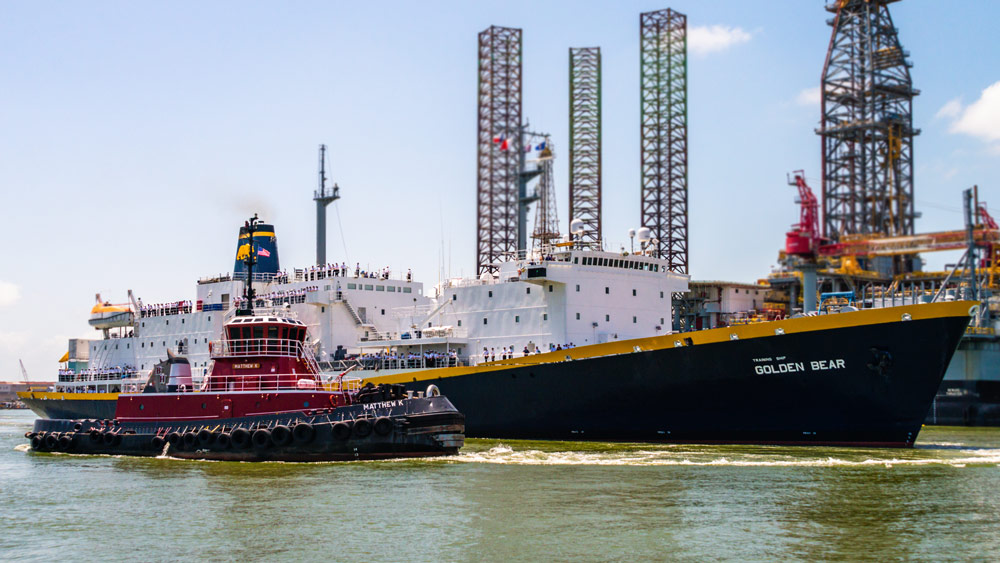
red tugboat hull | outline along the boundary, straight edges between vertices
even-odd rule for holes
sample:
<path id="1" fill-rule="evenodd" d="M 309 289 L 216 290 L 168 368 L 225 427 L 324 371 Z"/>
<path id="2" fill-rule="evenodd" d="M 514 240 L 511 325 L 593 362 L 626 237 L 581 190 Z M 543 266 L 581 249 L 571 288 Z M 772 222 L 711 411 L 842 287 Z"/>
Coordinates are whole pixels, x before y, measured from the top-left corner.
<path id="1" fill-rule="evenodd" d="M 230 461 L 284 461 L 288 462 L 347 461 L 454 455 L 464 443 L 464 416 L 443 396 L 420 398 L 403 398 L 325 409 L 229 418 L 207 418 L 179 421 L 150 420 L 112 421 L 40 419 L 35 422 L 34 430 L 27 435 L 35 451 L 142 456 L 165 456 L 179 458 Z"/>

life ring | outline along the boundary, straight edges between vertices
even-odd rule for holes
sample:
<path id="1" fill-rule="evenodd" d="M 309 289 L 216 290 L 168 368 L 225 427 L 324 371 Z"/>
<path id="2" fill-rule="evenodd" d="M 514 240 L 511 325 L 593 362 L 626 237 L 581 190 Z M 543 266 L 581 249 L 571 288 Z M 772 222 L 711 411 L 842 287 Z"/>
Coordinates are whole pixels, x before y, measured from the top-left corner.
<path id="1" fill-rule="evenodd" d="M 271 445 L 271 432 L 266 429 L 257 429 L 252 435 L 252 442 L 255 447 L 261 449 L 265 449 Z"/>
<path id="2" fill-rule="evenodd" d="M 336 408 L 337 406 L 337 399 L 336 395 L 330 394 L 332 395 L 328 395 L 328 400 L 331 406 L 332 407 Z"/>
<path id="3" fill-rule="evenodd" d="M 372 431 L 372 423 L 367 419 L 360 419 L 355 422 L 353 430 L 354 434 L 362 438 L 367 437 Z"/>
<path id="4" fill-rule="evenodd" d="M 373 425 L 375 433 L 379 435 L 384 436 L 388 435 L 392 432 L 394 425 L 392 419 L 388 417 L 383 416 L 378 418 Z"/>
<path id="5" fill-rule="evenodd" d="M 230 433 L 222 432 L 217 436 L 215 440 L 215 444 L 221 449 L 226 449 L 230 446 L 232 441 Z"/>
<path id="6" fill-rule="evenodd" d="M 307 444 L 313 441 L 315 437 L 315 430 L 311 424 L 303 422 L 301 422 L 292 426 L 292 434 L 295 442 L 299 444 Z"/>
<path id="7" fill-rule="evenodd" d="M 350 437 L 351 433 L 351 427 L 345 422 L 338 422 L 333 425 L 332 431 L 335 438 L 341 441 L 346 441 Z"/>
<path id="8" fill-rule="evenodd" d="M 249 447 L 251 443 L 251 436 L 249 431 L 244 428 L 237 428 L 232 431 L 230 435 L 233 446 L 240 449 L 245 449 Z"/>
<path id="9" fill-rule="evenodd" d="M 431 397 L 440 396 L 440 390 L 436 385 L 432 384 L 426 388 L 425 395 L 427 397 Z"/>
<path id="10" fill-rule="evenodd" d="M 271 432 L 271 439 L 276 446 L 281 447 L 287 446 L 291 443 L 293 438 L 291 429 L 287 426 L 283 425 L 276 425 Z"/>
<path id="11" fill-rule="evenodd" d="M 198 441 L 202 446 L 207 446 L 211 445 L 214 441 L 215 437 L 214 433 L 206 428 L 204 428 L 199 431 L 197 435 Z"/>

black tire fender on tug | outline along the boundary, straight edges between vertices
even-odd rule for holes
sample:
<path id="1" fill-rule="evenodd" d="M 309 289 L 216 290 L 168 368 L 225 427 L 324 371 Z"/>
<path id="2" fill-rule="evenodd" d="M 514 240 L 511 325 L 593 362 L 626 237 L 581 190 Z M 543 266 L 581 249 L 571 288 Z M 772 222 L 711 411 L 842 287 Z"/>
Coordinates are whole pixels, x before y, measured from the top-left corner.
<path id="1" fill-rule="evenodd" d="M 156 449 L 161 449 L 165 443 L 165 439 L 160 436 L 154 436 L 151 440 L 151 446 Z"/>
<path id="2" fill-rule="evenodd" d="M 182 438 L 179 432 L 174 431 L 169 433 L 166 437 L 166 439 L 170 444 L 175 446 L 179 446 Z"/>
<path id="3" fill-rule="evenodd" d="M 103 433 L 103 443 L 106 445 L 112 445 L 114 442 L 115 438 L 115 434 L 114 434 L 110 432 L 107 432 Z"/>
<path id="4" fill-rule="evenodd" d="M 44 446 L 44 440 L 42 436 L 37 434 L 31 437 L 31 447 L 33 450 L 40 451 Z"/>
<path id="5" fill-rule="evenodd" d="M 372 423 L 367 419 L 358 419 L 354 424 L 353 432 L 357 436 L 362 438 L 366 437 L 371 434 L 372 428 Z"/>
<path id="6" fill-rule="evenodd" d="M 44 447 L 47 449 L 52 449 L 56 447 L 58 443 L 58 438 L 55 434 L 49 433 L 44 436 Z"/>
<path id="7" fill-rule="evenodd" d="M 199 443 L 203 446 L 207 446 L 212 444 L 215 438 L 214 433 L 206 428 L 202 428 L 198 433 L 197 436 Z"/>
<path id="8" fill-rule="evenodd" d="M 299 444 L 307 444 L 312 442 L 315 437 L 315 429 L 311 424 L 304 422 L 300 422 L 292 427 L 292 434 L 295 442 Z"/>
<path id="9" fill-rule="evenodd" d="M 333 425 L 332 430 L 334 437 L 338 440 L 342 441 L 346 441 L 350 437 L 351 433 L 351 427 L 348 423 L 344 422 L 338 422 Z"/>
<path id="10" fill-rule="evenodd" d="M 228 449 L 232 443 L 231 434 L 224 432 L 219 433 L 215 440 L 215 444 L 221 449 Z"/>
<path id="11" fill-rule="evenodd" d="M 58 440 L 59 450 L 68 450 L 72 448 L 74 442 L 71 434 L 67 433 L 63 433 Z"/>
<path id="12" fill-rule="evenodd" d="M 252 442 L 254 446 L 259 449 L 265 449 L 271 445 L 271 432 L 266 429 L 258 429 L 252 433 Z"/>
<path id="13" fill-rule="evenodd" d="M 275 446 L 282 447 L 289 445 L 292 441 L 293 438 L 291 429 L 285 425 L 276 425 L 271 431 L 271 439 Z"/>
<path id="14" fill-rule="evenodd" d="M 183 433 L 183 443 L 184 447 L 189 448 L 193 447 L 197 441 L 197 434 L 191 431 Z"/>
<path id="15" fill-rule="evenodd" d="M 96 429 L 92 429 L 89 434 L 91 441 L 97 443 L 103 441 L 102 432 Z"/>
<path id="16" fill-rule="evenodd" d="M 236 428 L 231 433 L 231 442 L 234 447 L 240 449 L 246 449 L 250 447 L 251 443 L 251 434 L 246 428 Z"/>
<path id="17" fill-rule="evenodd" d="M 374 430 L 377 435 L 385 436 L 390 434 L 393 430 L 394 424 L 391 418 L 383 416 L 378 418 L 373 425 Z"/>

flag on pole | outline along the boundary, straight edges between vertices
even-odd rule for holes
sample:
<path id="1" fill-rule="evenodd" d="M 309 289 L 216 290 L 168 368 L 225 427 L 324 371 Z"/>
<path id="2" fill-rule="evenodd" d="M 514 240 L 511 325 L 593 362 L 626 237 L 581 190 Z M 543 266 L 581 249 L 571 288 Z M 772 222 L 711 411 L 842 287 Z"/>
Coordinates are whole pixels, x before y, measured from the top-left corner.
<path id="1" fill-rule="evenodd" d="M 509 146 L 509 140 L 504 138 L 501 142 L 500 146 L 500 150 L 504 150 L 504 151 L 508 150 Z"/>
<path id="2" fill-rule="evenodd" d="M 270 252 L 267 250 L 263 248 L 259 248 L 257 252 L 258 257 L 259 256 L 266 257 L 270 257 Z"/>

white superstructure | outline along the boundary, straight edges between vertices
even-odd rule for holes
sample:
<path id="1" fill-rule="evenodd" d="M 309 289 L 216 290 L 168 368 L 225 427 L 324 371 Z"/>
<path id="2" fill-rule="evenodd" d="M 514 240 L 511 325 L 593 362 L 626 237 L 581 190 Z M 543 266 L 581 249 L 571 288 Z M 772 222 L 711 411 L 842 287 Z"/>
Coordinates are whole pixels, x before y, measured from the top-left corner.
<path id="1" fill-rule="evenodd" d="M 672 324 L 671 295 L 688 290 L 688 276 L 667 271 L 663 260 L 640 254 L 615 253 L 560 246 L 501 263 L 498 277 L 446 280 L 426 296 L 423 283 L 389 276 L 367 277 L 325 268 L 296 269 L 292 275 L 262 276 L 253 283 L 258 295 L 257 308 L 277 310 L 306 324 L 318 362 L 329 369 L 341 369 L 353 362 L 363 370 L 407 370 L 444 365 L 475 364 L 487 360 L 553 349 L 670 333 Z M 133 326 L 103 331 L 105 338 L 89 342 L 90 369 L 127 365 L 145 375 L 171 351 L 188 358 L 196 381 L 210 369 L 209 343 L 219 338 L 224 323 L 234 315 L 236 299 L 243 293 L 244 280 L 224 276 L 198 281 L 195 300 L 179 306 L 151 307 L 136 301 Z"/>

